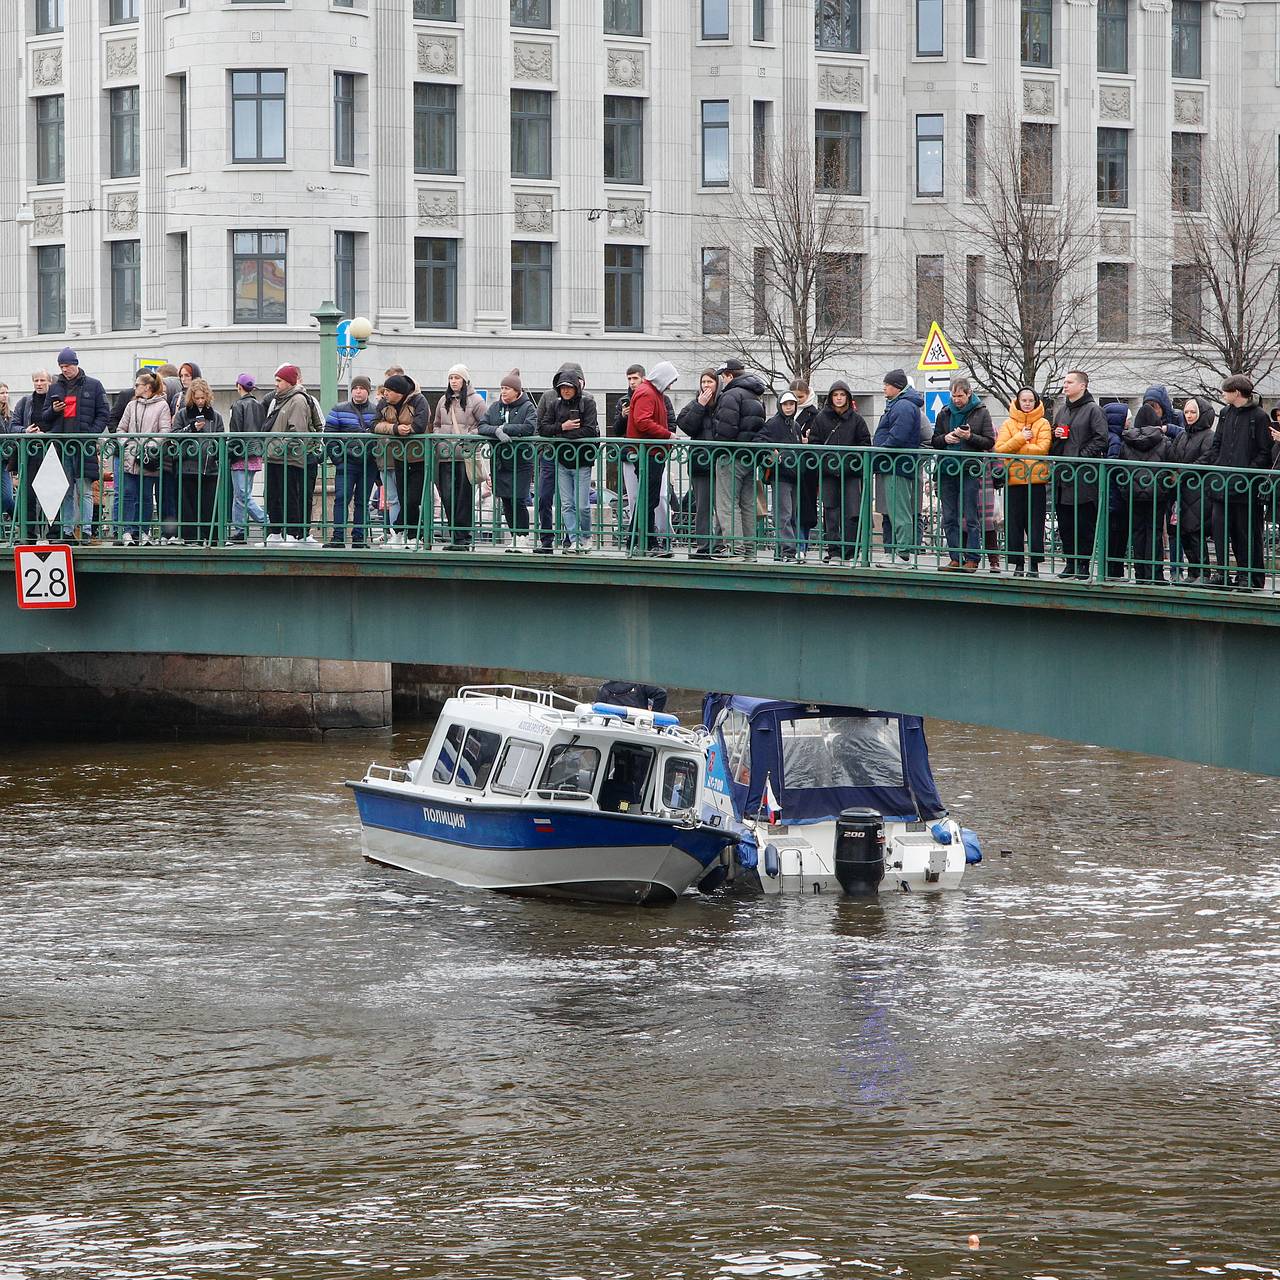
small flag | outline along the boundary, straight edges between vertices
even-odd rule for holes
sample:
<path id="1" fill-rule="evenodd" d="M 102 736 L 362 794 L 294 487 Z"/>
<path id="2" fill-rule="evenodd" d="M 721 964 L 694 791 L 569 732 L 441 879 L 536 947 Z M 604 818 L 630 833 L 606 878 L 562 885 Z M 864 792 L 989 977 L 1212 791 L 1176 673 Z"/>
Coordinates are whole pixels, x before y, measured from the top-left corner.
<path id="1" fill-rule="evenodd" d="M 548 817 L 535 817 L 533 819 L 535 830 L 541 832 L 553 832 L 553 827 L 552 820 Z"/>
<path id="2" fill-rule="evenodd" d="M 771 786 L 771 780 L 766 776 L 764 792 L 762 799 L 762 807 L 763 815 L 767 823 L 771 825 L 776 824 L 781 815 L 781 810 Z"/>

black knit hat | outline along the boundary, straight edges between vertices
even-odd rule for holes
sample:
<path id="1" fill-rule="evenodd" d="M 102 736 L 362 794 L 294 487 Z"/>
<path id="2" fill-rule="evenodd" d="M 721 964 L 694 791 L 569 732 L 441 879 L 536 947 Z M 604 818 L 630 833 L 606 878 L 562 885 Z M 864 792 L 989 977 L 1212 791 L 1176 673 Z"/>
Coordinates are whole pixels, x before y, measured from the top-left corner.
<path id="1" fill-rule="evenodd" d="M 905 389 L 908 385 L 908 378 L 905 372 L 900 367 L 889 371 L 885 376 L 883 380 L 884 384 L 894 386 L 901 390 Z"/>
<path id="2" fill-rule="evenodd" d="M 384 389 L 403 396 L 411 395 L 416 389 L 416 385 L 413 380 L 406 375 L 393 375 L 384 382 Z"/>

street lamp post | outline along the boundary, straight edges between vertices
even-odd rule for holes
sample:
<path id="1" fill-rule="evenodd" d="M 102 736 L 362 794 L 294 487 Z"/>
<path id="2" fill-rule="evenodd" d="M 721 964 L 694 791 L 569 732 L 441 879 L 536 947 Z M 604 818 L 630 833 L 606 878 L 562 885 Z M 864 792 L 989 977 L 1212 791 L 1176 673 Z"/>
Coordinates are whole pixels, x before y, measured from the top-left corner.
<path id="1" fill-rule="evenodd" d="M 338 356 L 336 342 L 337 327 L 344 315 L 331 300 L 325 300 L 312 315 L 319 325 L 321 346 L 320 359 L 321 380 L 320 391 L 320 400 L 326 412 L 337 402 L 338 378 Z"/>

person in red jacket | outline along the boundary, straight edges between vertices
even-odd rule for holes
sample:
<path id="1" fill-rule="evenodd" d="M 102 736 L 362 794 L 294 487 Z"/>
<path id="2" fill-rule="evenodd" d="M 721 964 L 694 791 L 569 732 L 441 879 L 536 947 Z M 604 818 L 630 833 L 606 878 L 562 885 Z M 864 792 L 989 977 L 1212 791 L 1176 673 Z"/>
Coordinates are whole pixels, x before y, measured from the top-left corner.
<path id="1" fill-rule="evenodd" d="M 648 442 L 636 458 L 639 478 L 631 525 L 629 555 L 670 558 L 673 553 L 654 544 L 655 518 L 666 477 L 666 443 L 673 435 L 664 397 L 669 388 L 677 381 L 678 372 L 671 363 L 662 360 L 632 392 L 627 420 L 627 438 Z"/>

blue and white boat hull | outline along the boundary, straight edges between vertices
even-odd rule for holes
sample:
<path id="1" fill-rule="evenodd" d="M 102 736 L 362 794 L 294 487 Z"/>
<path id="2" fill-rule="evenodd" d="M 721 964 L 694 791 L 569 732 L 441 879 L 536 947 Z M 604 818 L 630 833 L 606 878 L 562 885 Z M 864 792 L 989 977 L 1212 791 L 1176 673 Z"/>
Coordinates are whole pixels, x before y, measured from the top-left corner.
<path id="1" fill-rule="evenodd" d="M 735 837 L 703 825 L 691 826 L 646 816 L 618 814 L 556 806 L 471 804 L 440 800 L 397 784 L 351 783 L 361 818 L 363 853 L 372 861 L 465 886 L 527 895 L 603 902 L 657 904 L 673 901 L 703 878 Z"/>

